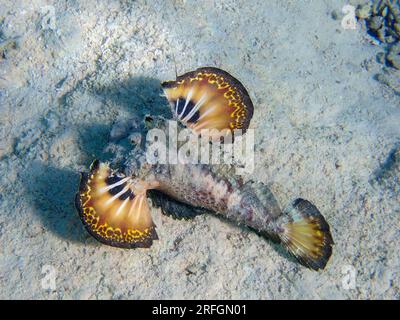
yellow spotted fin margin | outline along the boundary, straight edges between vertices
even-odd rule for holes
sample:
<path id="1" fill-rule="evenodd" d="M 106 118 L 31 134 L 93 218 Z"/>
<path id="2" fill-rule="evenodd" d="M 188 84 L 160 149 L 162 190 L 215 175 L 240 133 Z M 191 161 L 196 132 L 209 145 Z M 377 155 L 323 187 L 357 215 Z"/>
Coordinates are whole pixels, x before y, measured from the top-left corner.
<path id="1" fill-rule="evenodd" d="M 247 91 L 240 81 L 235 78 L 227 72 L 217 68 L 211 67 L 203 67 L 177 77 L 175 81 L 167 81 L 162 83 L 162 87 L 171 107 L 173 113 L 176 118 L 186 126 L 190 128 L 197 134 L 205 134 L 205 129 L 208 129 L 208 134 L 212 139 L 226 136 L 228 134 L 232 135 L 234 130 L 241 130 L 242 134 L 247 130 L 254 111 L 253 104 Z"/>
<path id="2" fill-rule="evenodd" d="M 277 235 L 282 243 L 291 254 L 303 265 L 314 270 L 324 269 L 332 253 L 332 245 L 334 244 L 328 223 L 315 206 L 309 201 L 302 199 L 296 199 L 292 204 L 288 206 L 280 218 Z"/>
<path id="3" fill-rule="evenodd" d="M 151 246 L 154 240 L 158 239 L 152 219 L 145 192 L 153 187 L 142 181 L 127 177 L 110 169 L 109 165 L 95 160 L 90 167 L 89 173 L 81 173 L 81 178 L 79 190 L 75 198 L 75 205 L 78 211 L 80 218 L 88 232 L 99 241 L 105 244 L 117 247 L 126 248 L 147 248 Z"/>

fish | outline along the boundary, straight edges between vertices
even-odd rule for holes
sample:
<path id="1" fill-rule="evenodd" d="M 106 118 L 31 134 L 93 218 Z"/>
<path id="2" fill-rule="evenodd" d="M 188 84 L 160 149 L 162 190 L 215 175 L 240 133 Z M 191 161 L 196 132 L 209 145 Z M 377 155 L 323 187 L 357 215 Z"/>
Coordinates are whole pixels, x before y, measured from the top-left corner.
<path id="1" fill-rule="evenodd" d="M 302 265 L 315 270 L 324 269 L 331 255 L 333 242 L 328 223 L 316 207 L 309 201 L 299 198 L 293 201 L 283 212 L 270 190 L 264 184 L 242 184 L 238 181 L 233 182 L 215 173 L 205 165 L 165 165 L 155 166 L 143 177 L 125 176 L 112 170 L 107 163 L 102 163 L 97 160 L 91 165 L 90 173 L 82 173 L 79 191 L 76 196 L 75 203 L 82 221 L 89 233 L 102 243 L 120 248 L 148 248 L 158 238 L 147 199 L 147 192 L 154 190 L 158 192 L 158 196 L 168 196 L 163 200 L 159 199 L 159 205 L 166 202 L 163 212 L 182 218 L 187 218 L 203 209 L 214 213 L 240 225 L 249 227 L 261 235 L 283 245 Z"/>
<path id="2" fill-rule="evenodd" d="M 280 244 L 305 267 L 318 271 L 325 268 L 331 256 L 334 243 L 328 222 L 313 203 L 299 197 L 282 209 L 271 191 L 266 184 L 260 182 L 246 181 L 235 173 L 233 165 L 149 163 L 146 159 L 146 147 L 139 143 L 126 155 L 124 163 L 116 170 L 110 162 L 94 160 L 88 171 L 82 172 L 78 191 L 75 197 L 75 205 L 81 220 L 87 231 L 96 239 L 104 244 L 122 248 L 149 248 L 158 237 L 151 213 L 150 203 L 161 208 L 162 213 L 178 219 L 191 219 L 200 214 L 209 213 L 250 229 L 265 238 Z M 224 123 L 224 127 L 217 128 L 231 130 L 235 126 L 247 129 L 249 120 L 237 118 L 228 120 L 227 113 L 219 112 L 224 121 L 214 120 L 219 124 Z M 147 129 L 157 128 L 167 133 L 168 119 L 158 116 L 146 122 Z M 200 107 L 196 107 L 201 114 L 214 106 L 214 100 L 210 99 Z M 188 126 L 183 113 L 178 107 L 180 131 Z M 167 98 L 172 106 L 177 106 L 171 103 L 178 95 L 168 94 Z M 200 74 L 212 72 L 216 69 L 200 68 Z M 170 83 L 163 88 L 176 88 L 176 84 Z M 186 119 L 190 116 L 196 103 L 194 101 Z M 184 77 L 191 80 L 196 71 Z M 194 135 L 199 133 L 192 129 Z M 249 110 L 246 115 L 253 114 Z M 230 107 L 228 102 L 224 107 Z M 246 102 L 246 106 L 253 105 Z M 228 73 L 223 73 L 226 78 Z"/>

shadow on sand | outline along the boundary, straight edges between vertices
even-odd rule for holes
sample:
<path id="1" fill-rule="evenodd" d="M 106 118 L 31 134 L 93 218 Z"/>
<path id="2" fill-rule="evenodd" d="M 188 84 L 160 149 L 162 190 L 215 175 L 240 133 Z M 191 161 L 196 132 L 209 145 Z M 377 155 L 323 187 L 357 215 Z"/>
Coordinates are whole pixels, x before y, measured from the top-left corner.
<path id="1" fill-rule="evenodd" d="M 56 168 L 50 165 L 44 164 L 38 161 L 34 161 L 27 168 L 23 175 L 24 185 L 26 189 L 26 197 L 29 202 L 34 208 L 36 213 L 39 217 L 46 229 L 50 230 L 59 236 L 70 241 L 77 242 L 84 242 L 88 237 L 80 221 L 77 213 L 75 209 L 73 200 L 76 192 L 79 181 L 79 174 L 69 170 Z"/>
<path id="2" fill-rule="evenodd" d="M 33 161 L 22 175 L 24 182 L 27 200 L 31 203 L 46 229 L 50 230 L 62 238 L 75 242 L 87 242 L 91 237 L 85 230 L 79 218 L 74 205 L 74 200 L 78 187 L 80 178 L 79 173 L 65 168 L 58 168 L 52 165 L 38 161 Z M 104 99 L 105 104 L 111 103 L 126 109 L 133 116 L 142 117 L 146 114 L 161 114 L 166 115 L 169 111 L 166 99 L 161 96 L 161 86 L 159 80 L 145 77 L 137 77 L 120 83 L 116 83 L 109 87 L 98 88 L 94 93 Z M 89 126 L 79 126 L 79 139 L 80 147 L 84 154 L 85 162 L 89 163 L 95 159 L 106 161 L 112 159 L 113 154 L 103 151 L 109 141 L 110 126 L 100 123 L 94 123 Z M 89 240 L 90 243 L 98 243 L 94 240 Z M 60 103 L 66 102 L 61 99 Z"/>
<path id="3" fill-rule="evenodd" d="M 74 242 L 85 242 L 85 244 L 98 245 L 96 241 L 88 234 L 82 225 L 74 206 L 74 199 L 79 183 L 79 173 L 66 169 L 60 169 L 53 166 L 36 161 L 30 165 L 24 175 L 27 197 L 36 210 L 46 229 L 51 230 L 59 236 Z M 126 109 L 134 117 L 142 118 L 149 113 L 154 116 L 161 115 L 170 119 L 171 115 L 166 99 L 161 96 L 161 88 L 159 80 L 143 77 L 137 77 L 122 83 L 117 83 L 112 86 L 99 88 L 93 93 L 104 99 L 105 104 L 110 103 L 118 105 Z M 110 126 L 94 122 L 91 126 L 80 127 L 80 144 L 88 163 L 94 159 L 99 159 L 103 161 L 111 160 L 113 155 L 103 151 L 109 140 Z M 281 245 L 268 241 L 271 246 L 283 257 L 292 261 L 296 261 Z M 238 226 L 243 232 L 255 232 L 246 227 Z M 237 225 L 223 218 L 221 220 L 233 225 Z M 259 241 L 265 241 L 263 236 Z"/>
<path id="4" fill-rule="evenodd" d="M 114 104 L 124 108 L 134 116 L 141 118 L 147 114 L 155 116 L 161 115 L 165 117 L 172 117 L 166 98 L 162 96 L 163 93 L 160 82 L 158 79 L 141 76 L 122 81 L 116 82 L 110 86 L 102 87 L 95 89 L 95 94 L 102 98 L 105 102 Z"/>

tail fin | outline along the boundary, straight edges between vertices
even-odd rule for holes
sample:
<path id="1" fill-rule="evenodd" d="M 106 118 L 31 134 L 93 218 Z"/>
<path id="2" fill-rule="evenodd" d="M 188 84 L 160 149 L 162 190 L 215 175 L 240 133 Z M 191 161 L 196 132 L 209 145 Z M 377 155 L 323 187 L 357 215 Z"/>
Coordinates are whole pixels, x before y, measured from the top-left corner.
<path id="1" fill-rule="evenodd" d="M 75 204 L 84 225 L 88 232 L 100 242 L 113 246 L 125 248 L 150 247 L 153 241 L 158 239 L 152 219 L 147 201 L 146 192 L 151 186 L 142 181 L 131 178 L 115 172 L 106 164 L 96 160 L 92 163 L 89 173 L 82 173 L 79 191 L 76 195 Z"/>
<path id="2" fill-rule="evenodd" d="M 281 241 L 291 254 L 295 256 L 300 263 L 307 267 L 315 270 L 324 269 L 332 253 L 332 246 L 334 243 L 330 231 L 329 225 L 319 211 L 313 204 L 306 200 L 300 199 L 296 199 L 285 211 L 283 217 L 284 221 L 280 226 L 280 232 L 278 235 Z"/>

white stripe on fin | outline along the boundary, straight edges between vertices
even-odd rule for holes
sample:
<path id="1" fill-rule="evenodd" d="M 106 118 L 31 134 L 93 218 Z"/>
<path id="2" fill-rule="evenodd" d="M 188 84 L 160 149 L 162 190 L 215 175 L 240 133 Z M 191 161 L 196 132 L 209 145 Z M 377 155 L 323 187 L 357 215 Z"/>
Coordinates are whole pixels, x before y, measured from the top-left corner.
<path id="1" fill-rule="evenodd" d="M 129 180 L 130 180 L 130 177 L 125 177 L 127 178 L 122 179 L 111 185 L 109 185 L 100 189 L 99 188 L 99 193 L 103 193 L 109 191 L 109 190 L 114 188 L 124 183 Z"/>
<path id="2" fill-rule="evenodd" d="M 106 205 L 112 204 L 111 203 L 122 195 L 129 190 L 130 186 L 128 185 L 118 193 L 116 194 L 105 202 Z"/>
<path id="3" fill-rule="evenodd" d="M 181 118 L 185 112 L 186 109 L 188 104 L 190 101 L 192 97 L 193 92 L 193 88 L 192 87 L 189 91 L 187 96 L 186 99 L 184 107 L 180 115 L 178 115 L 179 119 L 181 119 Z"/>
<path id="4" fill-rule="evenodd" d="M 217 105 L 215 105 L 209 108 L 201 115 L 197 121 L 198 122 L 200 121 L 205 117 L 216 109 Z"/>
<path id="5" fill-rule="evenodd" d="M 199 110 L 204 103 L 207 98 L 207 94 L 205 92 L 193 108 L 183 120 L 182 118 L 182 122 L 186 122 L 191 119 L 194 114 Z"/>
<path id="6" fill-rule="evenodd" d="M 117 216 L 121 213 L 126 204 L 130 199 L 129 197 L 127 198 L 123 201 L 123 202 L 118 208 L 116 211 L 114 216 L 116 217 Z"/>

